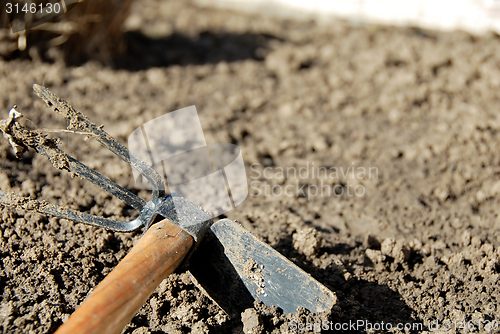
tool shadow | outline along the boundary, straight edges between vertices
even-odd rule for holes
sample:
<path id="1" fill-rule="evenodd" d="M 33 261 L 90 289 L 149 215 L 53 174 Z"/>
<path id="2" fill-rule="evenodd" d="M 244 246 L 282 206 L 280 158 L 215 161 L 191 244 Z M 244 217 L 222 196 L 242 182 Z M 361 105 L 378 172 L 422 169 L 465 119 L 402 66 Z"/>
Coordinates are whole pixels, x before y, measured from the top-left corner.
<path id="1" fill-rule="evenodd" d="M 423 324 L 423 320 L 416 317 L 412 308 L 405 303 L 401 294 L 390 289 L 387 285 L 360 279 L 354 278 L 354 267 L 345 263 L 338 265 L 334 263 L 323 269 L 318 268 L 301 253 L 293 247 L 292 239 L 288 237 L 281 240 L 273 247 L 328 288 L 337 294 L 337 303 L 333 308 L 329 320 L 335 324 L 347 324 L 359 321 L 365 321 L 371 324 L 391 323 L 394 328 L 399 324 L 414 324 L 422 326 L 416 330 L 409 330 L 408 333 L 418 333 L 424 330 L 428 330 Z M 355 247 L 345 244 L 339 244 L 332 247 L 324 247 L 319 250 L 318 257 L 333 254 L 349 254 Z M 373 268 L 374 264 L 365 257 L 363 267 Z M 336 332 L 353 332 L 348 330 Z"/>
<path id="2" fill-rule="evenodd" d="M 192 37 L 177 33 L 165 37 L 153 38 L 145 35 L 139 31 L 130 31 L 124 35 L 126 50 L 122 56 L 115 57 L 108 62 L 112 68 L 133 71 L 145 70 L 154 67 L 166 67 L 176 65 L 184 66 L 188 65 L 215 64 L 222 62 L 231 62 L 249 59 L 262 61 L 268 52 L 268 42 L 277 38 L 269 35 L 246 33 L 241 34 L 204 32 L 195 37 Z M 70 51 L 65 54 L 67 64 L 77 65 L 89 60 L 84 58 L 74 58 Z"/>

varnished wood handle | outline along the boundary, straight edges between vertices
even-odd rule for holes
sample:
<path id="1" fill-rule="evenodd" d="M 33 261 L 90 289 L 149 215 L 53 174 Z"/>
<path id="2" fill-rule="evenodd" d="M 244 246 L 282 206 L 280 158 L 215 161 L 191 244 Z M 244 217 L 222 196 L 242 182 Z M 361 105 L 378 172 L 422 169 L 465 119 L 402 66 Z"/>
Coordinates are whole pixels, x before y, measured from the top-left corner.
<path id="1" fill-rule="evenodd" d="M 108 274 L 84 302 L 56 332 L 58 334 L 120 333 L 124 326 L 127 325 L 162 280 L 177 268 L 191 248 L 194 242 L 193 238 L 186 232 L 166 219 L 151 227 L 112 272 Z"/>

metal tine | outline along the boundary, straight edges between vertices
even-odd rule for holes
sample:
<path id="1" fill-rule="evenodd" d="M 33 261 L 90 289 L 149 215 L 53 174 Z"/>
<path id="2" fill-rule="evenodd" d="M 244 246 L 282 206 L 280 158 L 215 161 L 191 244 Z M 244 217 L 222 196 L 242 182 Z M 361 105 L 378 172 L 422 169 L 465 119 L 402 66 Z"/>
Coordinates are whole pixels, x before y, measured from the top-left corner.
<path id="1" fill-rule="evenodd" d="M 146 201 L 124 188 L 118 185 L 105 176 L 95 171 L 79 161 L 70 156 L 57 147 L 58 140 L 47 138 L 36 131 L 30 130 L 24 127 L 18 122 L 12 119 L 13 123 L 9 124 L 10 131 L 10 135 L 14 141 L 21 143 L 34 149 L 45 156 L 53 163 L 54 167 L 67 170 L 74 173 L 79 176 L 84 178 L 141 212 L 146 204 Z M 14 106 L 13 111 L 17 112 Z"/>
<path id="2" fill-rule="evenodd" d="M 81 212 L 58 206 L 45 201 L 30 199 L 18 196 L 12 193 L 0 192 L 0 202 L 4 205 L 18 209 L 30 211 L 34 210 L 38 212 L 74 221 L 108 229 L 120 232 L 131 232 L 142 226 L 144 223 L 140 217 L 128 222 L 120 222 L 106 218 L 104 218 Z"/>
<path id="3" fill-rule="evenodd" d="M 158 202 L 158 199 L 165 196 L 165 186 L 161 175 L 155 170 L 149 166 L 136 155 L 129 150 L 106 132 L 89 120 L 85 115 L 78 111 L 66 101 L 61 99 L 51 92 L 45 87 L 34 83 L 33 89 L 36 94 L 45 101 L 48 106 L 56 113 L 62 115 L 65 119 L 69 120 L 68 130 L 74 130 L 92 133 L 95 137 L 95 139 L 128 164 L 147 179 L 151 183 L 153 190 L 152 195 L 154 203 Z"/>
<path id="4" fill-rule="evenodd" d="M 106 191 L 110 194 L 125 202 L 127 204 L 140 211 L 143 209 L 146 204 L 145 200 L 139 197 L 128 190 L 115 183 L 105 176 L 95 171 L 79 161 L 61 151 L 61 152 L 66 158 L 68 162 L 68 169 L 78 175 L 82 177 Z M 52 149 L 43 146 L 39 146 L 38 152 L 50 158 L 50 154 L 43 152 Z"/>

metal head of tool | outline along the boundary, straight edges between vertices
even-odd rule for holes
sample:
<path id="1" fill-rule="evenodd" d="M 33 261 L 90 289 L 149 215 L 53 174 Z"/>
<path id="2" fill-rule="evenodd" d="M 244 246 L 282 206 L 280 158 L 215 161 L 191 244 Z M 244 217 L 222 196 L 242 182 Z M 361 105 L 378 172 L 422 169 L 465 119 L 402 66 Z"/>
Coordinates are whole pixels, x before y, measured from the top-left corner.
<path id="1" fill-rule="evenodd" d="M 285 312 L 295 312 L 299 306 L 318 313 L 327 310 L 337 301 L 334 294 L 268 245 L 264 244 L 234 221 L 227 219 L 223 219 L 212 225 L 212 217 L 208 212 L 176 194 L 166 195 L 163 180 L 158 173 L 102 129 L 76 110 L 67 102 L 59 98 L 44 87 L 34 84 L 34 91 L 53 111 L 67 119 L 69 124 L 67 130 L 80 132 L 90 135 L 146 178 L 152 186 L 152 197 L 150 201 L 146 201 L 58 149 L 58 140 L 48 138 L 41 131 L 26 129 L 19 121 L 22 116 L 15 106 L 10 112 L 8 120 L 0 121 L 0 129 L 8 139 L 17 155 L 30 148 L 48 157 L 56 168 L 66 170 L 91 182 L 139 211 L 139 217 L 129 222 L 121 222 L 57 206 L 47 202 L 20 197 L 11 193 L 0 192 L 0 203 L 9 206 L 43 213 L 121 232 L 127 232 L 143 227 L 148 230 L 157 215 L 163 216 L 192 236 L 199 251 L 195 252 L 190 261 L 190 270 L 203 290 L 230 315 L 238 317 L 243 310 L 252 306 L 254 300 L 258 300 L 269 306 L 281 307 Z M 204 243 L 198 243 L 205 234 L 208 235 Z"/>
<path id="2" fill-rule="evenodd" d="M 188 221 L 182 218 L 190 215 L 177 214 L 176 208 L 181 211 L 186 210 L 195 204 L 182 201 L 179 196 L 166 196 L 164 182 L 160 175 L 124 146 L 68 103 L 52 93 L 45 87 L 35 84 L 33 90 L 53 111 L 67 119 L 69 123 L 67 130 L 76 131 L 90 135 L 146 178 L 152 184 L 152 197 L 150 201 L 146 201 L 70 156 L 58 148 L 58 139 L 48 139 L 45 134 L 39 131 L 27 129 L 18 122 L 23 116 L 14 106 L 9 113 L 9 119 L 0 122 L 0 129 L 8 139 L 17 155 L 30 148 L 47 157 L 56 168 L 66 170 L 91 182 L 139 211 L 139 217 L 129 222 L 121 222 L 57 206 L 44 201 L 23 198 L 11 193 L 0 192 L 0 202 L 5 205 L 30 210 L 36 210 L 42 213 L 121 232 L 127 232 L 135 230 L 143 226 L 147 230 L 155 218 L 159 214 L 181 224 L 191 224 L 182 227 L 191 228 L 194 236 L 204 229 L 199 226 L 200 221 Z M 199 209 L 204 215 L 198 214 L 199 219 L 210 220 L 210 214 Z"/>

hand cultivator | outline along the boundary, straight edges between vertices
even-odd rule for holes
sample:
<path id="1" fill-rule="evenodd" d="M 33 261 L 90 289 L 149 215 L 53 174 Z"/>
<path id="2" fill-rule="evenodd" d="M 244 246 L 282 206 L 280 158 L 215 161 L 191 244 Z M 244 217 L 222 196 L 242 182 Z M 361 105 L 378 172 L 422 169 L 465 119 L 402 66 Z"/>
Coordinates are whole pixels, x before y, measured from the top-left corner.
<path id="1" fill-rule="evenodd" d="M 132 318 L 162 280 L 176 269 L 180 264 L 189 262 L 189 268 L 194 280 L 221 307 L 232 317 L 237 317 L 257 299 L 267 305 L 281 307 L 285 312 L 291 313 L 302 307 L 314 312 L 320 312 L 330 309 L 337 300 L 334 294 L 268 245 L 264 244 L 234 221 L 226 218 L 213 223 L 211 215 L 201 208 L 176 194 L 166 195 L 162 177 L 138 157 L 65 101 L 59 98 L 44 87 L 34 84 L 34 91 L 52 110 L 69 121 L 68 130 L 84 133 L 91 136 L 145 177 L 152 186 L 152 199 L 148 202 L 122 187 L 68 155 L 58 148 L 58 140 L 48 138 L 40 132 L 23 127 L 18 120 L 23 116 L 14 106 L 11 110 L 8 119 L 0 121 L 0 128 L 18 157 L 29 148 L 48 157 L 56 169 L 66 170 L 95 184 L 140 212 L 139 217 L 129 222 L 120 222 L 65 208 L 42 201 L 20 197 L 14 194 L 0 192 L 0 202 L 7 206 L 39 212 L 120 232 L 127 232 L 143 227 L 145 232 L 140 240 L 110 274 L 106 277 L 60 329 L 56 333 L 119 333 Z M 158 215 L 165 218 L 157 223 L 153 223 Z"/>

